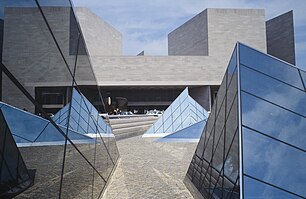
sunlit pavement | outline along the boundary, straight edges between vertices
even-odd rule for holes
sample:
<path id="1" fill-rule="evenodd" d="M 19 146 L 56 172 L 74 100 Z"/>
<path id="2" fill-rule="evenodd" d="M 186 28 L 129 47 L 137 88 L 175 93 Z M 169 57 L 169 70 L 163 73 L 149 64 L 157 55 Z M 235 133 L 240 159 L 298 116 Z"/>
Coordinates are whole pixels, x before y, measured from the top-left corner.
<path id="1" fill-rule="evenodd" d="M 131 198 L 193 198 L 183 183 L 183 181 L 185 176 L 193 154 L 198 143 L 165 143 L 151 142 L 155 139 L 149 138 L 141 138 L 141 136 L 135 137 L 123 140 L 117 142 L 121 158 L 116 170 L 106 190 L 103 198 L 107 199 L 122 198 L 122 199 Z"/>

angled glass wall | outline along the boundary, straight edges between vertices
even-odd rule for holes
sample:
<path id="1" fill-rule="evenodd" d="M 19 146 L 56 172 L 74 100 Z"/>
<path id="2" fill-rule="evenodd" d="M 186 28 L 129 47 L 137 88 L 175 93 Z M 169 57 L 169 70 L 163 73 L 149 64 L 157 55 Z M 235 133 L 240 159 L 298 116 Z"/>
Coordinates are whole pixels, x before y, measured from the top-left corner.
<path id="1" fill-rule="evenodd" d="M 201 121 L 207 120 L 208 116 L 208 112 L 191 97 L 189 95 L 188 88 L 186 88 L 172 103 L 164 112 L 159 118 L 145 133 L 142 137 L 163 137 L 181 130 Z M 192 139 L 192 134 L 191 137 Z"/>
<path id="2" fill-rule="evenodd" d="M 1 80 L 2 96 L 1 111 L 12 136 L 16 142 L 25 166 L 29 171 L 35 171 L 33 178 L 34 183 L 16 196 L 16 198 L 100 198 L 116 164 L 119 156 L 116 144 L 113 136 L 103 136 L 107 134 L 111 135 L 111 129 L 104 129 L 99 122 L 98 113 L 105 111 L 105 109 L 100 90 L 98 88 L 93 70 L 90 61 L 90 57 L 80 27 L 70 0 L 18 0 L 14 1 L 4 0 L 0 5 L 0 41 L 2 54 L 1 65 Z M 67 116 L 64 124 L 59 124 L 53 121 L 45 110 L 57 104 L 49 104 L 45 105 L 38 103 L 36 90 L 45 87 L 60 88 L 65 91 L 60 100 L 65 107 Z M 87 106 L 80 105 L 83 111 L 87 113 L 88 119 L 86 124 L 81 121 L 73 121 L 74 114 L 84 115 L 74 111 L 75 106 L 72 97 L 74 90 L 80 93 L 85 86 L 90 86 L 93 97 L 87 100 L 83 95 L 79 95 L 82 102 L 86 102 Z M 86 129 L 87 136 L 80 128 Z M 1 129 L 1 136 L 6 132 Z M 0 195 L 6 192 L 1 189 Z"/>
<path id="3" fill-rule="evenodd" d="M 243 45 L 239 45 L 240 57 L 240 68 L 241 124 L 242 150 L 243 197 L 248 198 L 306 198 L 306 174 L 304 165 L 306 164 L 306 136 L 305 132 L 306 128 L 306 91 L 302 74 L 305 72 L 291 65 L 268 56 L 248 47 Z"/>
<path id="4" fill-rule="evenodd" d="M 196 196 L 207 198 L 305 198 L 306 174 L 303 167 L 306 162 L 306 136 L 305 132 L 306 126 L 306 91 L 303 77 L 304 71 L 284 62 L 239 43 L 238 43 L 234 51 L 224 77 L 211 113 L 185 178 L 185 183 Z"/>

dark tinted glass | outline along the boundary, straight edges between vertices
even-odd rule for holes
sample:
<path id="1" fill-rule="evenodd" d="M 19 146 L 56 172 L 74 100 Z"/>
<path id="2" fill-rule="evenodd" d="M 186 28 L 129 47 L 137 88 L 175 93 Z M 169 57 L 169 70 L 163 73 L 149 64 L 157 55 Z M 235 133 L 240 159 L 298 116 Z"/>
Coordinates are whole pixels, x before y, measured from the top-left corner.
<path id="1" fill-rule="evenodd" d="M 230 60 L 226 73 L 227 77 L 227 84 L 228 86 L 233 76 L 234 73 L 235 75 L 235 71 L 237 67 L 237 49 L 235 48 Z"/>
<path id="2" fill-rule="evenodd" d="M 0 198 L 10 198 L 27 189 L 33 183 L 33 179 L 31 178 L 23 160 L 17 147 L 3 115 L 0 110 Z"/>
<path id="3" fill-rule="evenodd" d="M 234 135 L 236 136 L 230 140 L 225 141 L 228 142 L 230 142 L 229 147 L 230 147 L 228 151 L 225 151 L 225 155 L 224 170 L 224 174 L 227 178 L 229 182 L 230 185 L 235 182 L 238 177 L 239 173 L 239 143 L 238 128 Z"/>
<path id="4" fill-rule="evenodd" d="M 305 168 L 306 160 L 305 151 L 299 150 L 283 143 L 277 141 L 268 137 L 257 133 L 247 128 L 242 128 L 243 140 L 243 163 L 244 167 L 243 169 L 244 173 L 259 179 L 263 181 L 284 189 L 304 197 L 306 196 L 305 183 L 306 185 L 306 175 Z"/>
<path id="5" fill-rule="evenodd" d="M 288 64 L 287 64 L 272 57 L 240 44 L 239 46 L 240 58 L 240 64 L 242 64 L 252 68 L 268 75 L 285 82 L 301 89 L 304 89 L 297 69 Z"/>

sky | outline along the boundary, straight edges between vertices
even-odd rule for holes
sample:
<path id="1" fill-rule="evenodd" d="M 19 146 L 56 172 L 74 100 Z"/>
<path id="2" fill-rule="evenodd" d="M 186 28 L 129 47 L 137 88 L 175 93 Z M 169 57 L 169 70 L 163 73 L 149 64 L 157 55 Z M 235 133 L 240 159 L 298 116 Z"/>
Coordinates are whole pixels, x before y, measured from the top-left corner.
<path id="1" fill-rule="evenodd" d="M 80 6 L 87 7 L 122 33 L 123 37 L 123 51 L 124 55 L 136 55 L 144 49 L 146 55 L 167 55 L 168 51 L 168 47 L 167 35 L 172 31 L 197 14 L 207 8 L 256 8 L 265 9 L 266 21 L 290 10 L 294 11 L 295 41 L 297 66 L 306 70 L 306 0 L 153 0 L 149 1 L 141 0 L 73 0 L 74 6 Z"/>

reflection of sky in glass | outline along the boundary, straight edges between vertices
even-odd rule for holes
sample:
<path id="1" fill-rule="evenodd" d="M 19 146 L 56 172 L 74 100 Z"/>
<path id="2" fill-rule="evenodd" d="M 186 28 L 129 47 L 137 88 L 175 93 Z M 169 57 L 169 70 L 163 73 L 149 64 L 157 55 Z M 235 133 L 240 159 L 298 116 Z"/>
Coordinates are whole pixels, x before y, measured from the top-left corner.
<path id="1" fill-rule="evenodd" d="M 242 92 L 241 96 L 242 100 L 242 124 L 274 137 L 288 143 L 296 146 L 306 151 L 306 132 L 305 134 L 306 126 L 306 118 L 300 116 L 272 104 L 259 99 L 246 93 Z"/>
<path id="2" fill-rule="evenodd" d="M 49 122 L 39 117 L 29 113 L 7 105 L 4 105 L 1 109 L 8 125 L 11 130 L 12 134 L 15 135 L 22 137 L 30 141 L 34 141 L 38 135 L 42 132 Z"/>
<path id="3" fill-rule="evenodd" d="M 251 199 L 265 199 L 269 198 L 270 199 L 300 199 L 300 197 L 298 197 L 289 193 L 279 189 L 260 182 L 246 176 L 244 178 L 244 198 Z"/>
<path id="4" fill-rule="evenodd" d="M 304 89 L 298 71 L 298 69 L 291 66 L 283 62 L 264 54 L 240 44 L 240 63 L 262 72 L 273 77 L 292 85 L 297 87 L 301 89 Z"/>
<path id="5" fill-rule="evenodd" d="M 241 75 L 241 89 L 249 92 L 257 96 L 277 104 L 281 106 L 291 110 L 302 115 L 306 116 L 306 105 L 305 107 L 306 101 L 305 92 L 297 89 L 278 81 L 247 68 L 243 66 L 240 67 Z"/>
<path id="6" fill-rule="evenodd" d="M 44 142 L 61 141 L 65 141 L 65 137 L 58 131 L 54 125 L 53 125 L 47 120 L 32 114 L 18 109 L 5 104 L 5 105 L 2 104 L 1 110 L 4 116 L 5 121 L 6 121 L 11 132 L 14 138 L 16 143 Z M 83 135 L 69 129 L 68 137 L 72 140 L 94 140 L 87 136 Z M 66 127 L 59 125 L 59 128 L 64 132 L 66 132 Z"/>
<path id="7" fill-rule="evenodd" d="M 305 187 L 306 181 L 306 174 L 305 170 L 306 158 L 305 152 L 294 148 L 267 137 L 245 128 L 243 128 L 243 157 L 244 173 L 262 180 L 305 197 L 306 197 L 306 191 Z"/>
<path id="8" fill-rule="evenodd" d="M 199 122 L 181 130 L 169 135 L 164 137 L 157 140 L 155 141 L 160 142 L 188 142 L 197 141 L 199 140 L 201 136 L 206 123 L 206 120 L 202 120 L 204 121 Z"/>

